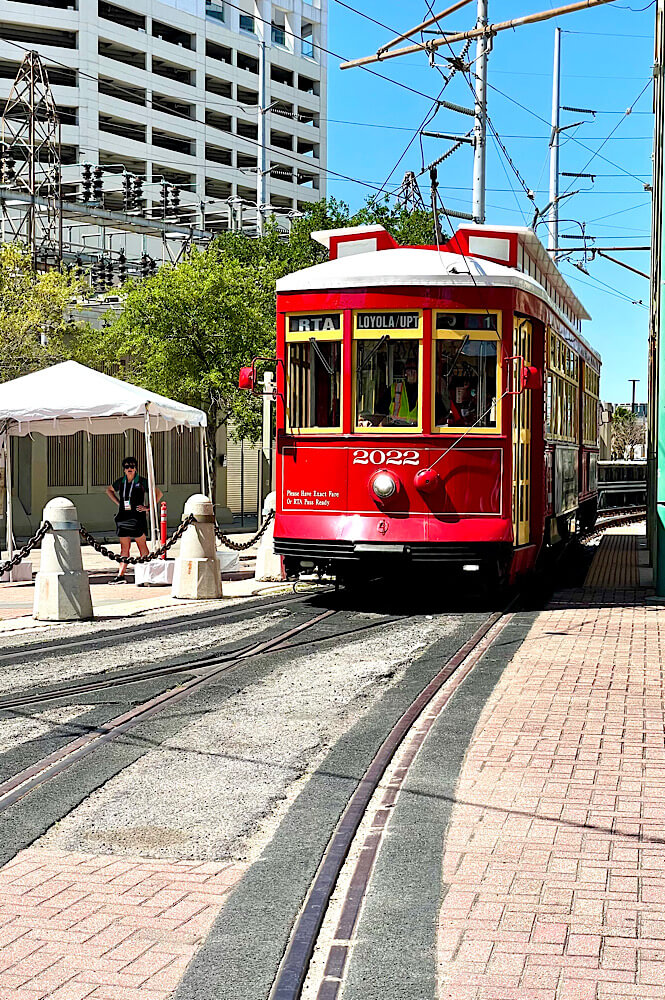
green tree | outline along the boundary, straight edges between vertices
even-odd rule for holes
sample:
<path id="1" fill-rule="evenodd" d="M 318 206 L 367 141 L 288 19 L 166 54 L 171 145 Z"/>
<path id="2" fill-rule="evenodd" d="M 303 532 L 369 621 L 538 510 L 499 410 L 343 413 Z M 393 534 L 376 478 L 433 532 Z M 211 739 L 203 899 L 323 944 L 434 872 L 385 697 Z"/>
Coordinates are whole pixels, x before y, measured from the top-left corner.
<path id="1" fill-rule="evenodd" d="M 86 285 L 72 272 L 53 270 L 44 273 L 34 272 L 31 265 L 31 256 L 25 247 L 17 243 L 3 243 L 0 247 L 0 381 L 8 381 L 65 359 L 67 351 L 63 345 L 67 336 L 81 330 L 83 326 L 75 321 L 76 301 Z"/>
<path id="2" fill-rule="evenodd" d="M 237 387 L 238 369 L 259 355 L 272 356 L 275 350 L 275 281 L 283 275 L 325 261 L 326 249 L 310 238 L 313 231 L 369 223 L 383 223 L 399 243 L 429 243 L 434 239 L 431 212 L 409 213 L 389 205 L 387 200 L 370 199 L 360 211 L 352 215 L 347 204 L 332 198 L 314 205 L 295 221 L 288 236 L 281 232 L 273 219 L 268 221 L 261 239 L 231 232 L 219 235 L 205 252 L 194 250 L 176 266 L 163 266 L 153 278 L 126 283 L 122 312 L 101 331 L 89 330 L 77 340 L 70 354 L 79 361 L 95 366 L 126 358 L 129 362 L 123 377 L 158 392 L 205 409 L 209 420 L 209 445 L 213 448 L 214 434 L 218 424 L 229 421 L 234 435 L 256 441 L 261 431 L 260 400 Z"/>
<path id="3" fill-rule="evenodd" d="M 411 213 L 384 198 L 370 197 L 362 208 L 352 214 L 347 204 L 334 198 L 315 203 L 300 217 L 294 220 L 289 235 L 281 234 L 274 220 L 267 222 L 263 237 L 258 240 L 240 232 L 220 234 L 215 243 L 227 253 L 246 263 L 253 263 L 267 258 L 275 262 L 278 276 L 320 263 L 327 259 L 327 252 L 323 246 L 311 238 L 311 232 L 360 225 L 381 224 L 388 230 L 399 245 L 433 245 L 435 241 L 433 218 L 431 211 L 419 210 Z"/>
<path id="4" fill-rule="evenodd" d="M 274 265 L 268 260 L 253 262 L 251 266 L 226 254 L 216 245 L 203 252 L 194 249 L 179 265 L 161 267 L 153 278 L 126 283 L 122 312 L 100 331 L 89 330 L 72 345 L 71 356 L 82 362 L 98 366 L 126 359 L 127 367 L 124 376 L 134 383 L 205 410 L 209 421 L 209 446 L 214 448 L 214 434 L 219 424 L 231 420 L 243 435 L 255 439 L 260 431 L 260 417 L 254 396 L 237 390 L 238 368 L 256 355 L 274 352 Z"/>

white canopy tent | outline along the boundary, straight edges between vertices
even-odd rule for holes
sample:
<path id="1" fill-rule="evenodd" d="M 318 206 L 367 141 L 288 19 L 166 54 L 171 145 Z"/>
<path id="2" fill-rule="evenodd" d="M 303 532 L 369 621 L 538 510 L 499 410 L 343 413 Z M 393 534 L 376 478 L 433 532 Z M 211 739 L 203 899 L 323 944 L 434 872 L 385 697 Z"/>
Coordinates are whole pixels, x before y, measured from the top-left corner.
<path id="1" fill-rule="evenodd" d="M 13 550 L 10 437 L 37 433 L 48 436 L 69 435 L 82 431 L 92 434 L 113 434 L 132 428 L 144 431 L 150 500 L 151 535 L 154 542 L 157 537 L 157 508 L 155 498 L 155 471 L 150 434 L 179 427 L 200 428 L 201 488 L 206 495 L 205 429 L 208 419 L 203 411 L 122 381 L 72 361 L 67 361 L 0 385 L 0 425 L 5 466 L 7 547 L 10 558 Z"/>

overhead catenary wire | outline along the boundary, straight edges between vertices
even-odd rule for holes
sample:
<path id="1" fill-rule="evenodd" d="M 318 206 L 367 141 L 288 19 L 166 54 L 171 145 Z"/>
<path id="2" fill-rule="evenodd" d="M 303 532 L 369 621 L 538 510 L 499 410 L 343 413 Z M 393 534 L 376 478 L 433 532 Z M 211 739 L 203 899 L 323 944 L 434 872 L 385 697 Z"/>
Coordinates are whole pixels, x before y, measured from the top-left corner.
<path id="1" fill-rule="evenodd" d="M 516 99 L 488 81 L 488 88 L 493 90 L 506 99 L 548 126 L 550 128 L 550 123 L 544 118 Z M 619 164 L 598 153 L 600 159 L 619 170 L 622 175 L 630 176 L 635 179 L 643 186 L 643 182 L 639 176 L 624 168 Z M 580 140 L 571 136 L 570 141 L 575 143 L 589 152 L 595 152 Z"/>
<path id="2" fill-rule="evenodd" d="M 629 108 L 624 111 L 621 117 L 607 137 L 603 141 L 598 149 L 594 151 L 582 168 L 583 169 L 577 173 L 581 174 L 585 172 L 590 164 L 600 153 L 600 152 L 625 120 L 632 113 L 632 106 L 638 102 L 651 84 L 651 79 L 649 79 Z M 571 184 L 566 188 L 564 194 L 571 189 L 573 183 L 571 180 Z"/>

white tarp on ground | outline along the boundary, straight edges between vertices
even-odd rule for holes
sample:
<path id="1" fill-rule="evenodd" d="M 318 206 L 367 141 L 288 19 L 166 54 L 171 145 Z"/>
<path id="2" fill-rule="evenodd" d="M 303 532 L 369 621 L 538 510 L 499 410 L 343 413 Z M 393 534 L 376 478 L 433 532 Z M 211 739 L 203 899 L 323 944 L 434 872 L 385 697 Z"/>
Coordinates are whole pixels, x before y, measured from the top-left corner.
<path id="1" fill-rule="evenodd" d="M 8 420 L 10 436 L 23 436 L 34 432 L 49 436 L 74 434 L 80 430 L 95 434 L 117 433 L 132 427 L 144 432 L 147 415 L 151 433 L 179 427 L 206 427 L 206 414 L 202 411 L 96 371 L 73 361 L 67 361 L 16 379 L 0 385 L 0 425 Z"/>

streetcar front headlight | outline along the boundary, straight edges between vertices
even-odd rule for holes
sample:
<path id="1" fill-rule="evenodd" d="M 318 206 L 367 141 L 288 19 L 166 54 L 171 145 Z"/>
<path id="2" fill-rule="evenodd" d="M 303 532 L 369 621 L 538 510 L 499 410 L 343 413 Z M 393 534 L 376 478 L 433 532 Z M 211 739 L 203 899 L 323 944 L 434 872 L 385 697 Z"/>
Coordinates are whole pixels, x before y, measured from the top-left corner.
<path id="1" fill-rule="evenodd" d="M 374 477 L 372 483 L 372 490 L 377 498 L 384 500 L 389 498 L 394 495 L 397 489 L 397 484 L 393 476 L 386 472 L 379 472 Z"/>

